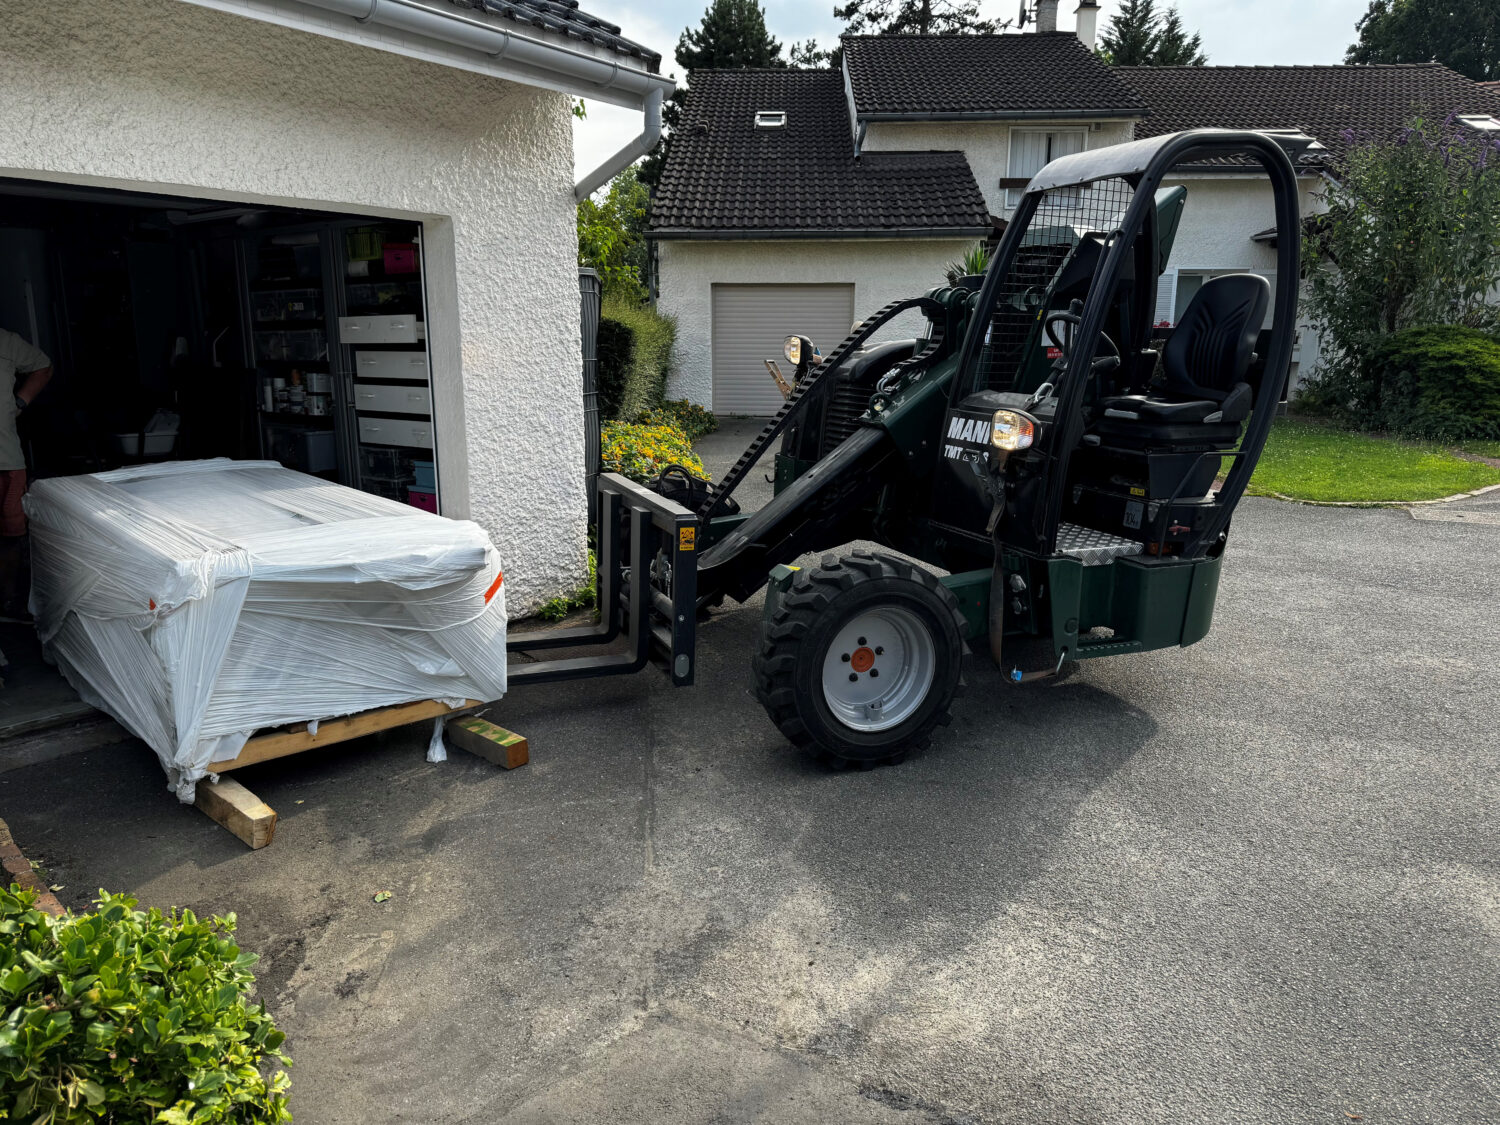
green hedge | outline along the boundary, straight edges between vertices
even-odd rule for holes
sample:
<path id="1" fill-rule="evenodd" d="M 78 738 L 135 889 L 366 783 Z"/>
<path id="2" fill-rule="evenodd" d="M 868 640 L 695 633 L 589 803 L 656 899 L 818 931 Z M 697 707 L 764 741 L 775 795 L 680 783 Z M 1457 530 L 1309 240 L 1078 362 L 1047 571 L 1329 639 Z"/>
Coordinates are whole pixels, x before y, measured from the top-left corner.
<path id="1" fill-rule="evenodd" d="M 675 322 L 646 305 L 607 296 L 602 307 L 597 346 L 598 365 L 597 380 L 601 418 L 605 420 L 631 420 L 660 406 L 663 402 L 675 335 Z"/>
<path id="2" fill-rule="evenodd" d="M 1409 437 L 1446 441 L 1500 438 L 1500 339 L 1475 329 L 1452 326 L 1415 327 L 1392 334 L 1373 347 L 1365 359 L 1366 394 L 1376 410 L 1375 426 Z"/>
<path id="3" fill-rule="evenodd" d="M 255 954 L 242 953 L 233 940 L 234 915 L 202 921 L 191 912 L 137 911 L 132 897 L 100 893 L 97 912 L 53 918 L 35 909 L 35 893 L 15 886 L 0 891 L 0 998 L 6 1018 L 0 1025 L 0 1121 L 78 1125 L 89 1122 L 266 1125 L 289 1121 L 283 1039 L 262 1005 L 249 1002 Z"/>

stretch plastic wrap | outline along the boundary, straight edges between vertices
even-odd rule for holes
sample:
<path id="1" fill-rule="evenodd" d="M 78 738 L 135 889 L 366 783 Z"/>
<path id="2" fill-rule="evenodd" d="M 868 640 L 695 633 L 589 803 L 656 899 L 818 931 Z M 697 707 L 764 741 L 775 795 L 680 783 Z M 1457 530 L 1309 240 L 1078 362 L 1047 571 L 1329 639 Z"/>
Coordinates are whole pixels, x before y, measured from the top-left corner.
<path id="1" fill-rule="evenodd" d="M 497 700 L 506 690 L 506 616 L 498 557 L 485 532 L 472 522 L 451 520 L 267 463 L 220 460 L 158 464 L 35 483 L 26 498 L 33 550 L 32 609 L 45 650 L 85 700 L 107 712 L 156 751 L 180 800 L 189 802 L 209 763 L 234 757 L 258 728 L 315 721 L 417 700 Z"/>

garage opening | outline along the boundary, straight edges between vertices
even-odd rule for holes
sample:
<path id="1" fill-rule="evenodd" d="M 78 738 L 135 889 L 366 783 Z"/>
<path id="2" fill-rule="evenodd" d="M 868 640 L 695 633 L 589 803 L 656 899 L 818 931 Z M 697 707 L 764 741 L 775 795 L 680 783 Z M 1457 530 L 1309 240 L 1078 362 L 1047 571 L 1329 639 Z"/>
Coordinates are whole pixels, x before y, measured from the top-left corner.
<path id="1" fill-rule="evenodd" d="M 764 360 L 780 358 L 785 337 L 796 333 L 812 339 L 827 354 L 848 336 L 854 319 L 854 288 L 853 284 L 760 285 L 714 284 L 711 301 L 712 328 L 713 412 L 732 415 L 771 416 L 782 406 L 782 395 L 765 369 Z"/>
<path id="2" fill-rule="evenodd" d="M 46 354 L 54 371 L 49 385 L 15 420 L 30 478 L 95 472 L 144 462 L 215 457 L 266 460 L 435 512 L 440 505 L 426 325 L 421 224 L 304 210 L 0 178 L 0 326 Z M 47 705 L 30 686 L 69 693 L 59 677 L 27 683 L 36 640 L 12 605 L 0 645 L 10 664 L 0 705 L 0 734 L 25 718 L 16 709 Z"/>

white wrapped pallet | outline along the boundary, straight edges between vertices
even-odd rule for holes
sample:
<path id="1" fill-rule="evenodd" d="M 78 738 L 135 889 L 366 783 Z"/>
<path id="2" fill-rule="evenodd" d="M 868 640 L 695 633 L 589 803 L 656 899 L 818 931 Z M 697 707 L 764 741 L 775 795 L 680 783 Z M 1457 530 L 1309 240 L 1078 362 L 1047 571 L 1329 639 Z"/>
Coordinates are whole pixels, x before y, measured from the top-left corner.
<path id="1" fill-rule="evenodd" d="M 156 751 L 180 800 L 189 802 L 209 763 L 233 758 L 257 729 L 325 719 L 430 698 L 458 706 L 466 699 L 497 700 L 506 690 L 506 618 L 501 570 L 495 550 L 484 530 L 264 462 L 217 460 L 158 464 L 37 482 L 25 499 L 33 550 L 32 609 L 45 650 L 84 699 L 110 714 Z"/>

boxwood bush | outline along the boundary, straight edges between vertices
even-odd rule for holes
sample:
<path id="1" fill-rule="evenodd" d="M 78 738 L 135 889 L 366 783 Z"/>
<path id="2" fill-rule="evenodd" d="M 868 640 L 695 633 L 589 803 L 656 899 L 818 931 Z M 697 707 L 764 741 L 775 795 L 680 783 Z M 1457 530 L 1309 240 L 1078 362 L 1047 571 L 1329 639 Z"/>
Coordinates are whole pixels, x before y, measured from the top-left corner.
<path id="1" fill-rule="evenodd" d="M 644 304 L 612 296 L 605 299 L 602 309 L 597 341 L 597 385 L 601 418 L 607 420 L 631 420 L 662 405 L 670 365 L 675 336 L 675 322 Z"/>
<path id="2" fill-rule="evenodd" d="M 234 915 L 202 921 L 191 912 L 137 911 L 134 898 L 100 892 L 96 912 L 53 918 L 35 908 L 35 893 L 14 886 L 0 893 L 0 1001 L 5 1007 L 0 1030 L 0 1120 L 53 1125 L 93 1122 L 198 1125 L 221 1122 L 248 1125 L 289 1121 L 283 1039 L 263 1007 L 247 1002 L 256 955 L 243 953 L 233 941 Z"/>
<path id="3" fill-rule="evenodd" d="M 1366 396 L 1378 405 L 1375 426 L 1410 437 L 1447 441 L 1500 438 L 1500 339 L 1475 329 L 1455 326 L 1430 326 L 1405 329 L 1387 336 L 1371 348 L 1364 361 Z"/>

